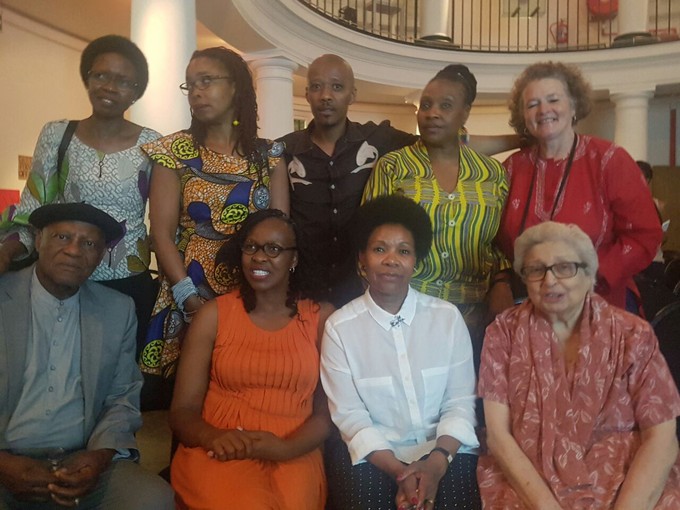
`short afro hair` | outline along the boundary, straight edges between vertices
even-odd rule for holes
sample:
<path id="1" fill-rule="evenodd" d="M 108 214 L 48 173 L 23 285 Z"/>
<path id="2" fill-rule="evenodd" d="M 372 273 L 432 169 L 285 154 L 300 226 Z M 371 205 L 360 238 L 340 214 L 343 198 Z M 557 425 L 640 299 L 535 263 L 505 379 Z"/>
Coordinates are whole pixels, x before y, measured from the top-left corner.
<path id="1" fill-rule="evenodd" d="M 400 225 L 410 232 L 414 239 L 416 256 L 419 261 L 425 258 L 430 251 L 433 235 L 431 222 L 429 216 L 422 207 L 412 200 L 399 194 L 378 197 L 362 205 L 358 210 L 355 216 L 354 238 L 354 249 L 356 257 L 367 248 L 369 238 L 378 227 L 388 224 Z"/>
<path id="2" fill-rule="evenodd" d="M 136 92 L 137 98 L 141 98 L 145 91 L 147 86 L 149 77 L 147 60 L 141 50 L 133 42 L 126 38 L 118 35 L 106 35 L 92 41 L 84 50 L 81 56 L 80 67 L 80 74 L 84 84 L 87 86 L 88 74 L 92 68 L 94 62 L 97 57 L 106 53 L 115 53 L 125 58 L 132 64 L 135 69 Z"/>

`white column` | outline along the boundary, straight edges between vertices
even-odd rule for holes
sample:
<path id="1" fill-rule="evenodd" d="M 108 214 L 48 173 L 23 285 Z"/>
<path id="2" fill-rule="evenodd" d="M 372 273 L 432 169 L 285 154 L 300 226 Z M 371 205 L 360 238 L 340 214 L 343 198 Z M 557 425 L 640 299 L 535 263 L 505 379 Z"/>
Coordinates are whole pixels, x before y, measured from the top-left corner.
<path id="1" fill-rule="evenodd" d="M 191 55 L 196 48 L 196 23 L 195 0 L 131 0 L 131 38 L 145 54 L 148 62 L 150 79 L 145 95 L 132 108 L 130 118 L 135 123 L 153 128 L 165 135 L 188 127 L 190 123 L 189 107 L 185 96 L 180 92 L 178 85 L 185 81 L 185 70 Z"/>
<path id="2" fill-rule="evenodd" d="M 427 0 L 419 3 L 418 7 L 420 11 L 419 17 L 420 27 L 419 31 L 420 35 L 419 40 L 428 41 L 437 41 L 452 42 L 450 26 L 452 4 L 452 0 Z"/>
<path id="3" fill-rule="evenodd" d="M 611 93 L 611 98 L 615 105 L 615 143 L 621 146 L 636 160 L 647 160 L 648 126 L 649 99 L 653 96 L 653 90 L 643 90 L 641 91 L 624 91 Z"/>
<path id="4" fill-rule="evenodd" d="M 250 55 L 245 57 L 254 73 L 256 86 L 259 121 L 259 136 L 270 139 L 275 139 L 288 133 L 293 130 L 293 72 L 299 67 L 296 63 L 282 56 L 269 56 L 265 57 Z"/>
<path id="5" fill-rule="evenodd" d="M 618 35 L 615 39 L 613 45 L 616 46 L 626 46 L 651 43 L 657 41 L 656 37 L 652 37 L 648 30 L 648 1 L 644 0 L 619 0 L 618 23 Z"/>

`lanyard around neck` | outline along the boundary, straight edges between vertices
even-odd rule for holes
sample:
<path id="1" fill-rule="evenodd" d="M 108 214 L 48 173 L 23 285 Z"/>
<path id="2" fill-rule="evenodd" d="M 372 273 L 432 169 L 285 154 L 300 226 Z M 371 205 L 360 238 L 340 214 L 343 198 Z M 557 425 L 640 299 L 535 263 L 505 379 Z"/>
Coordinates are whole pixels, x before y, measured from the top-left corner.
<path id="1" fill-rule="evenodd" d="M 578 135 L 574 134 L 574 138 L 564 173 L 559 186 L 558 192 L 554 200 L 550 216 L 550 220 L 553 220 L 556 208 L 563 193 L 571 170 L 577 144 L 578 140 Z M 523 233 L 530 204 L 533 195 L 538 167 L 538 155 L 537 153 L 532 176 L 529 191 L 520 226 L 517 236 Z"/>

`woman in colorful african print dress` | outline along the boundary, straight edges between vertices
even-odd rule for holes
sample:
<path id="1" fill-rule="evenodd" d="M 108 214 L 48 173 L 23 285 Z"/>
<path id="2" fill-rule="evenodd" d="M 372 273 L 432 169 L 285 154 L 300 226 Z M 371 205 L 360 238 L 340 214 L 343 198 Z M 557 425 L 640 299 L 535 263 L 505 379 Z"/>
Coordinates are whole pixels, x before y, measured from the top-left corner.
<path id="1" fill-rule="evenodd" d="M 288 211 L 287 177 L 280 157 L 283 147 L 257 138 L 257 107 L 252 78 L 246 64 L 238 54 L 220 47 L 195 52 L 187 68 L 186 82 L 179 87 L 187 94 L 192 113 L 192 123 L 189 129 L 165 137 L 143 148 L 155 163 L 152 174 L 150 197 L 151 236 L 161 271 L 161 286 L 148 331 L 146 345 L 140 357 L 140 365 L 147 378 L 142 397 L 144 408 L 168 405 L 171 388 L 162 382 L 173 379 L 182 339 L 191 316 L 207 300 L 224 293 L 230 288 L 230 279 L 221 266 L 214 266 L 215 255 L 224 241 L 251 212 L 270 207 Z"/>

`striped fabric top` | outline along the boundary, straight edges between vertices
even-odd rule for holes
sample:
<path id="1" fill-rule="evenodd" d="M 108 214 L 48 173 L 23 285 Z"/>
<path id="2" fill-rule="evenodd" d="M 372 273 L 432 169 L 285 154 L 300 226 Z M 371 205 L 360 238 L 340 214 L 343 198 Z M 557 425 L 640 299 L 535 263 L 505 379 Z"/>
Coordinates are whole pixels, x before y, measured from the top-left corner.
<path id="1" fill-rule="evenodd" d="M 461 146 L 459 178 L 454 192 L 449 193 L 440 187 L 434 175 L 426 146 L 419 141 L 412 145 L 387 154 L 379 160 L 365 188 L 363 200 L 367 201 L 374 197 L 396 193 L 401 193 L 417 202 L 426 210 L 433 224 L 434 236 L 432 248 L 427 257 L 417 266 L 411 285 L 421 292 L 458 304 L 471 304 L 483 301 L 488 288 L 489 278 L 496 272 L 510 267 L 510 263 L 494 244 L 508 190 L 508 185 L 504 169 L 498 161 L 480 154 L 465 146 Z"/>

